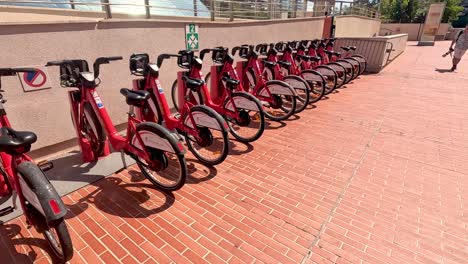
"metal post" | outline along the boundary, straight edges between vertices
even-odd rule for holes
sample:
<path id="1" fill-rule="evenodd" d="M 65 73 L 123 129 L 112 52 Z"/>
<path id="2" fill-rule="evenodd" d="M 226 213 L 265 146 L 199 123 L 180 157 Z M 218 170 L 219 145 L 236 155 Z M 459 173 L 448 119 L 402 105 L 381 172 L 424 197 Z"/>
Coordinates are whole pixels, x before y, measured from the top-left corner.
<path id="1" fill-rule="evenodd" d="M 75 5 L 73 4 L 74 2 L 74 0 L 69 0 L 71 8 L 71 9 L 75 9 Z"/>
<path id="2" fill-rule="evenodd" d="M 298 10 L 297 4 L 297 0 L 293 0 L 293 12 L 292 17 L 295 18 L 297 17 L 297 8 Z"/>
<path id="3" fill-rule="evenodd" d="M 112 18 L 111 9 L 109 4 L 109 0 L 101 0 L 102 5 L 102 9 L 106 14 L 106 19 L 108 19 Z"/>
<path id="4" fill-rule="evenodd" d="M 197 13 L 197 0 L 193 0 L 194 12 L 194 13 L 195 18 L 198 14 Z"/>
<path id="5" fill-rule="evenodd" d="M 307 15 L 307 10 L 308 0 L 304 0 L 304 6 L 303 10 L 304 12 L 303 16 L 306 17 Z"/>
<path id="6" fill-rule="evenodd" d="M 149 0 L 144 0 L 146 14 L 146 18 L 149 19 L 151 18 L 150 8 L 149 4 Z"/>
<path id="7" fill-rule="evenodd" d="M 234 19 L 234 7 L 232 1 L 230 1 L 229 0 L 228 5 L 230 11 L 230 15 L 229 22 L 232 22 Z"/>
<path id="8" fill-rule="evenodd" d="M 215 2 L 216 1 L 212 0 L 210 2 L 210 7 L 211 21 L 215 21 Z"/>
<path id="9" fill-rule="evenodd" d="M 258 7 L 257 4 L 257 0 L 255 0 L 254 5 L 254 15 L 256 19 L 258 18 L 257 15 L 257 11 Z"/>

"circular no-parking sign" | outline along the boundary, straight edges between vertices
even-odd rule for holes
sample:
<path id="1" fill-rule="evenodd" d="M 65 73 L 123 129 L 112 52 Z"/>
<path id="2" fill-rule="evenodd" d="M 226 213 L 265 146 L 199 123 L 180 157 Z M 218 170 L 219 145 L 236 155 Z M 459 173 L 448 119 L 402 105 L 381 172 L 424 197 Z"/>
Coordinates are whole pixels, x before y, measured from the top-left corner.
<path id="1" fill-rule="evenodd" d="M 23 73 L 23 79 L 25 83 L 26 84 L 31 87 L 36 88 L 43 86 L 46 83 L 47 79 L 46 75 L 43 71 L 39 69 L 35 69 L 35 71 L 33 72 L 27 72 Z"/>

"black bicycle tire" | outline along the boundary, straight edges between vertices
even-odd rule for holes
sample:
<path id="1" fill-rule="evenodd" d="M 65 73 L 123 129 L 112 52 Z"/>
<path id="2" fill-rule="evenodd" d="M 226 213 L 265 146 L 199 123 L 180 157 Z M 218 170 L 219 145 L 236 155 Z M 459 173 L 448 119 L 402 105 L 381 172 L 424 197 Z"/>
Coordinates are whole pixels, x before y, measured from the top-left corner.
<path id="1" fill-rule="evenodd" d="M 296 104 L 295 113 L 299 113 L 305 110 L 309 104 L 310 102 L 310 89 L 309 85 L 302 77 L 295 75 L 288 75 L 286 76 L 285 76 L 283 81 L 284 81 L 287 83 L 286 79 L 289 78 L 293 78 L 300 82 L 304 82 L 303 83 L 306 87 L 305 99 L 299 96 L 296 96 Z M 299 100 L 303 103 L 302 104 L 301 106 L 298 106 L 297 100 Z M 297 89 L 293 87 L 293 89 L 298 90 L 303 90 L 301 89 Z"/>
<path id="2" fill-rule="evenodd" d="M 319 85 L 322 86 L 321 90 L 319 93 L 315 93 L 314 90 L 315 85 L 313 82 L 309 81 L 304 78 L 309 84 L 310 89 L 310 93 L 318 94 L 318 96 L 317 97 L 313 97 L 311 96 L 309 100 L 309 104 L 313 104 L 321 100 L 325 94 L 325 77 L 321 74 L 318 72 L 314 70 L 305 70 L 300 74 L 308 73 L 313 74 L 319 76 L 319 77 L 321 80 Z"/>
<path id="3" fill-rule="evenodd" d="M 45 217 L 40 213 L 30 204 L 29 210 L 35 210 L 29 214 L 34 215 L 35 220 L 39 225 L 43 227 L 42 233 L 45 238 L 48 242 L 55 256 L 59 259 L 64 263 L 71 259 L 73 255 L 73 247 L 70 235 L 67 228 L 65 221 L 63 217 L 55 220 L 52 222 L 48 223 Z M 27 178 L 31 178 L 31 179 L 40 177 L 47 178 L 43 171 L 35 164 L 31 162 L 22 162 L 18 167 L 18 173 L 22 175 L 28 174 Z M 56 248 L 52 239 L 56 240 L 54 236 L 50 234 L 50 228 L 54 228 L 57 234 L 59 241 L 55 241 L 60 244 L 62 253 Z M 24 178 L 26 176 L 20 176 Z"/>
<path id="4" fill-rule="evenodd" d="M 210 166 L 217 165 L 223 162 L 227 157 L 229 153 L 229 139 L 227 130 L 222 130 L 223 142 L 223 151 L 220 153 L 222 154 L 218 159 L 210 161 L 200 156 L 195 150 L 192 144 L 190 139 L 186 139 L 187 147 L 198 160 L 204 164 Z M 224 121 L 222 117 L 212 109 L 207 107 L 203 105 L 196 105 L 191 108 L 189 112 L 196 111 L 200 111 L 216 119 L 219 126 L 224 127 Z M 184 116 L 182 120 L 186 120 Z"/>
<path id="5" fill-rule="evenodd" d="M 252 137 L 247 139 L 240 136 L 234 132 L 231 126 L 229 121 L 227 119 L 226 121 L 229 127 L 231 135 L 233 135 L 238 141 L 246 143 L 252 142 L 257 140 L 263 135 L 265 128 L 265 114 L 262 109 L 262 106 L 258 99 L 256 98 L 252 95 L 248 93 L 242 92 L 233 92 L 231 96 L 233 98 L 237 96 L 241 96 L 246 98 L 255 102 L 259 109 L 260 125 L 259 131 Z M 226 99 L 224 105 L 226 108 L 226 105 L 229 101 L 229 99 Z"/>
<path id="6" fill-rule="evenodd" d="M 325 69 L 329 71 L 333 72 L 333 87 L 329 87 L 327 90 L 327 86 L 325 83 L 325 95 L 327 95 L 333 92 L 337 87 L 337 74 L 335 70 L 326 65 L 322 65 L 318 66 L 314 69 L 323 75 L 324 74 L 320 72 L 320 69 Z"/>
<path id="7" fill-rule="evenodd" d="M 175 191 L 181 188 L 185 183 L 187 175 L 187 167 L 185 158 L 183 153 L 175 153 L 177 157 L 181 169 L 181 173 L 180 180 L 173 186 L 165 186 L 153 178 L 145 169 L 146 167 L 139 158 L 135 159 L 142 173 L 153 185 L 162 190 L 170 192 Z M 144 130 L 148 131 L 168 140 L 171 146 L 174 150 L 178 150 L 178 140 L 166 129 L 160 125 L 154 123 L 148 122 L 136 124 L 136 132 Z M 130 137 L 130 142 L 133 142 L 133 136 L 136 134 L 132 134 Z"/>
<path id="8" fill-rule="evenodd" d="M 295 97 L 291 97 L 293 98 L 292 103 L 292 108 L 291 106 L 292 111 L 286 113 L 286 115 L 279 117 L 274 116 L 268 113 L 268 111 L 265 111 L 265 116 L 269 119 L 275 121 L 282 121 L 287 119 L 292 116 L 295 112 L 296 104 L 296 99 Z M 269 84 L 278 84 L 282 86 L 286 86 L 290 88 L 288 89 L 291 89 L 293 94 L 294 94 L 294 89 L 288 84 L 282 81 L 274 80 L 270 81 L 269 81 L 264 85 L 266 86 Z M 258 90 L 258 94 L 260 94 L 260 92 L 266 87 L 264 87 Z"/>

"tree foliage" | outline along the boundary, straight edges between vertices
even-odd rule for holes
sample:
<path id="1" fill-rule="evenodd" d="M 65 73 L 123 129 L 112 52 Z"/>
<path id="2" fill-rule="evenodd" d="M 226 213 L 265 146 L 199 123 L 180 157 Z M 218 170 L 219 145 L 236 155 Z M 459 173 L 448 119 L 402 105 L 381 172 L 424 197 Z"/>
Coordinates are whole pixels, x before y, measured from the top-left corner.
<path id="1" fill-rule="evenodd" d="M 381 13 L 383 18 L 390 21 L 394 22 L 407 23 L 422 23 L 429 8 L 430 4 L 435 3 L 441 1 L 433 0 L 381 0 Z M 446 23 L 457 19 L 460 14 L 464 9 L 460 4 L 462 0 L 445 0 L 446 5 L 442 19 L 442 22 Z"/>

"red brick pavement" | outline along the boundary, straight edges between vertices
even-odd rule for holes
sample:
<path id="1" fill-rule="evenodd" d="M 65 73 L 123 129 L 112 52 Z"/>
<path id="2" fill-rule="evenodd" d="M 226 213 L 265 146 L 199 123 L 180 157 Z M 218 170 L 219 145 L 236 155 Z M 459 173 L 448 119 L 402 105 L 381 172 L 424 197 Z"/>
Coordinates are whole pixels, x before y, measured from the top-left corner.
<path id="1" fill-rule="evenodd" d="M 405 53 L 378 75 L 365 76 L 297 116 L 297 120 L 270 124 L 262 139 L 250 145 L 233 142 L 234 152 L 224 163 L 214 168 L 204 167 L 188 156 L 191 175 L 187 185 L 170 195 L 154 190 L 135 168 L 116 174 L 64 197 L 71 210 L 67 220 L 76 252 L 71 263 L 223 263 L 258 262 L 275 263 L 466 263 L 468 258 L 467 179 L 465 171 L 468 167 L 468 120 L 466 107 L 468 103 L 468 60 L 463 60 L 458 73 L 438 73 L 436 67 L 449 68 L 449 61 L 440 57 L 449 43 L 439 43 L 434 47 L 416 47 L 410 42 Z M 51 262 L 45 241 L 31 229 L 25 229 L 24 217 L 20 217 L 0 227 L 0 258 L 2 263 Z"/>

